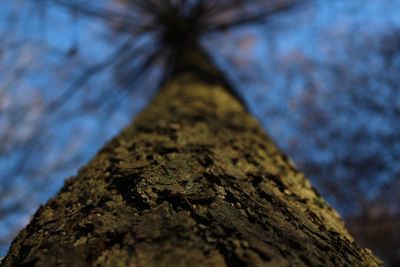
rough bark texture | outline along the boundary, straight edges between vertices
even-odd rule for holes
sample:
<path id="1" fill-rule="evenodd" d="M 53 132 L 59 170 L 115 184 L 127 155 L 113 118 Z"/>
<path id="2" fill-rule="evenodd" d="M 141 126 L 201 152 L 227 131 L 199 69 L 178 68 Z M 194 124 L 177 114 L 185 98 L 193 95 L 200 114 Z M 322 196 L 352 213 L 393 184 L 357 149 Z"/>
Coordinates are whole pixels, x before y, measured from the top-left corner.
<path id="1" fill-rule="evenodd" d="M 149 106 L 133 123 L 101 150 L 97 156 L 73 178 L 67 181 L 59 194 L 38 210 L 30 224 L 16 238 L 2 266 L 237 266 L 380 266 L 381 262 L 373 256 L 369 250 L 359 248 L 348 233 L 338 215 L 316 192 L 301 172 L 297 171 L 288 158 L 282 154 L 266 135 L 257 122 L 231 94 L 227 93 L 223 86 L 205 81 L 194 73 L 187 72 L 178 75 L 158 94 Z"/>

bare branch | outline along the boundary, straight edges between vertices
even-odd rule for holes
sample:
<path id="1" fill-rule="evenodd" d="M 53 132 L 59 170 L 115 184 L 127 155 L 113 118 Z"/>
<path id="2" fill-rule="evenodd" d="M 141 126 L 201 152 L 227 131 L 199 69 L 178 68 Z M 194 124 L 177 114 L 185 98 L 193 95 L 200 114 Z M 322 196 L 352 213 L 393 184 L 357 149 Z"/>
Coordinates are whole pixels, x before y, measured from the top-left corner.
<path id="1" fill-rule="evenodd" d="M 77 89 L 81 88 L 86 82 L 96 74 L 108 67 L 114 62 L 120 58 L 124 56 L 126 50 L 132 46 L 132 38 L 128 38 L 130 39 L 125 42 L 105 59 L 101 62 L 93 65 L 89 67 L 61 94 L 45 108 L 49 111 L 53 111 L 63 105 L 70 98 L 77 93 Z"/>
<path id="2" fill-rule="evenodd" d="M 125 13 L 117 12 L 110 9 L 104 9 L 88 4 L 84 4 L 74 3 L 73 1 L 57 0 L 43 0 L 51 4 L 55 4 L 68 9 L 79 14 L 98 19 L 108 21 L 116 21 L 122 25 L 123 25 L 125 29 L 129 29 L 131 30 L 135 28 L 140 28 L 145 27 L 146 23 L 137 23 L 143 20 L 144 16 L 140 16 L 129 15 Z"/>
<path id="3" fill-rule="evenodd" d="M 273 15 L 286 12 L 305 4 L 310 1 L 306 0 L 301 2 L 297 0 L 273 0 L 264 2 L 262 1 L 254 1 L 250 3 L 255 6 L 256 11 L 251 14 L 243 14 L 234 19 L 218 22 L 213 21 L 213 16 L 208 19 L 212 22 L 203 22 L 205 27 L 202 27 L 202 32 L 218 31 L 222 30 L 226 30 L 231 28 L 249 24 L 259 23 L 264 21 Z M 236 4 L 232 4 L 228 6 L 225 6 L 225 10 L 218 7 L 218 13 L 215 13 L 215 16 L 221 16 L 223 13 L 241 10 L 240 6 L 247 5 L 241 2 L 243 1 L 237 1 L 241 3 Z"/>

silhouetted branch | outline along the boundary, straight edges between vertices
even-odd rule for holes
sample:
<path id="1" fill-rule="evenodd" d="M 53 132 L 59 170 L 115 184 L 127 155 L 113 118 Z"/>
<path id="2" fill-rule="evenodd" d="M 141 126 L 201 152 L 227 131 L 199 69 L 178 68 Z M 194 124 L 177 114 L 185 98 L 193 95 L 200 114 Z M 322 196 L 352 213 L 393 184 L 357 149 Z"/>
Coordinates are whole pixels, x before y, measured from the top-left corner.
<path id="1" fill-rule="evenodd" d="M 76 93 L 78 89 L 82 87 L 86 82 L 96 74 L 108 67 L 114 62 L 123 57 L 127 49 L 132 46 L 132 38 L 129 38 L 129 40 L 125 42 L 105 59 L 105 60 L 99 63 L 93 65 L 89 67 L 75 80 L 73 82 L 66 90 L 54 100 L 48 104 L 49 105 L 45 108 L 49 111 L 54 111 L 55 108 L 59 108 L 62 105 Z"/>
<path id="2" fill-rule="evenodd" d="M 300 6 L 300 4 L 304 5 L 307 1 L 300 2 L 297 0 L 292 0 L 278 1 L 267 1 L 263 3 L 260 1 L 254 1 L 259 3 L 253 3 L 255 6 L 255 12 L 250 12 L 250 14 L 241 14 L 235 18 L 226 21 L 216 22 L 206 22 L 201 32 L 206 32 L 224 30 L 248 24 L 253 24 L 262 22 L 266 20 L 273 15 L 290 11 Z M 232 5 L 232 6 L 226 10 L 238 10 L 239 6 Z M 221 9 L 221 13 L 227 11 L 222 9 Z M 237 4 L 242 6 L 243 4 Z M 218 14 L 217 16 L 222 16 Z"/>
<path id="3" fill-rule="evenodd" d="M 137 15 L 130 15 L 120 12 L 114 11 L 110 9 L 105 9 L 91 5 L 87 3 L 84 4 L 80 3 L 75 3 L 74 1 L 56 0 L 43 0 L 49 3 L 64 7 L 68 9 L 81 15 L 103 20 L 109 23 L 113 21 L 118 22 L 118 25 L 125 30 L 130 32 L 131 34 L 137 31 L 139 33 L 153 30 L 153 26 L 146 21 L 146 17 L 142 16 L 140 13 Z"/>

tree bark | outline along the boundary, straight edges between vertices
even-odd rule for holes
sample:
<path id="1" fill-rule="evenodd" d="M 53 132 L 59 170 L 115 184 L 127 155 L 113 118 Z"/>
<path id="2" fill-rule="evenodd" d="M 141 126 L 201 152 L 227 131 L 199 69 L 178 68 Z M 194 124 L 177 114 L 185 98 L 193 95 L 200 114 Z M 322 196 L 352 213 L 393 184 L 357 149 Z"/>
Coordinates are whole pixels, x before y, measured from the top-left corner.
<path id="1" fill-rule="evenodd" d="M 309 182 L 278 149 L 256 121 L 233 95 L 227 92 L 225 84 L 206 79 L 194 69 L 177 74 L 158 94 L 148 107 L 118 136 L 105 146 L 89 164 L 80 170 L 77 176 L 67 181 L 58 195 L 37 211 L 29 225 L 15 239 L 8 254 L 4 260 L 2 266 L 225 266 L 382 266 L 381 262 L 368 250 L 359 248 L 347 231 L 338 215 L 311 186 Z"/>

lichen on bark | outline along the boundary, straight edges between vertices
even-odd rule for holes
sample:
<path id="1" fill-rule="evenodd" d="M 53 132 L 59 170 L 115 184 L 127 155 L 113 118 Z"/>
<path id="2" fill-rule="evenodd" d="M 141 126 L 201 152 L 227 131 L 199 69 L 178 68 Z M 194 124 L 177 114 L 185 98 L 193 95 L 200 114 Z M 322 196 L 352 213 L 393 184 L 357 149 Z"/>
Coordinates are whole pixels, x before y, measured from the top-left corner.
<path id="1" fill-rule="evenodd" d="M 232 95 L 227 92 L 222 84 L 206 81 L 194 72 L 185 72 L 172 79 L 132 124 L 105 146 L 91 162 L 80 170 L 77 176 L 67 180 L 59 194 L 38 210 L 30 223 L 15 239 L 1 266 L 241 266 L 381 266 L 381 262 L 368 250 L 359 248 L 347 231 L 338 215 L 311 186 L 309 182 L 287 157 L 282 154 L 267 136 L 258 123 Z"/>

